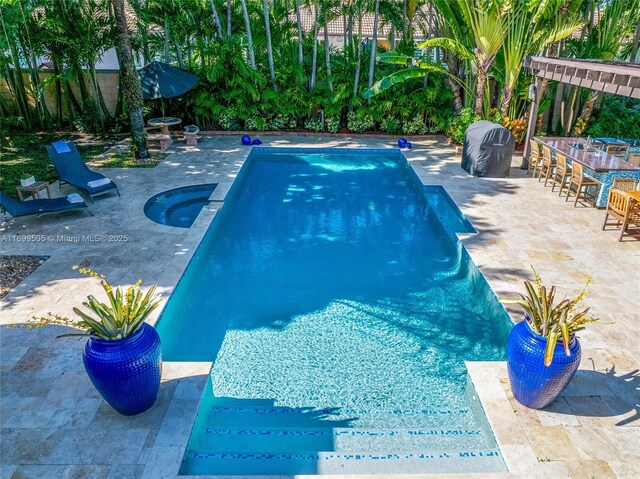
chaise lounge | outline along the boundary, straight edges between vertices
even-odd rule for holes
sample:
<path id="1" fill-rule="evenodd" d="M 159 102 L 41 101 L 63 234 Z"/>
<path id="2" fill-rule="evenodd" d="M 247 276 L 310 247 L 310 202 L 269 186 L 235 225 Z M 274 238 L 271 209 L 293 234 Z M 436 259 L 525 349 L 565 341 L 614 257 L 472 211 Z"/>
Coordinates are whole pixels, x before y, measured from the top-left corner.
<path id="1" fill-rule="evenodd" d="M 47 213 L 59 212 L 88 207 L 85 201 L 77 194 L 73 194 L 66 197 L 47 199 L 36 199 L 28 201 L 20 201 L 10 197 L 0 191 L 0 205 L 1 209 L 8 213 L 13 217 L 25 216 L 34 214 L 39 215 Z M 88 210 L 89 214 L 94 215 Z"/>
<path id="2" fill-rule="evenodd" d="M 101 174 L 90 170 L 86 165 L 73 142 L 58 141 L 46 146 L 48 154 L 53 163 L 60 178 L 60 183 L 65 182 L 70 184 L 86 192 L 93 204 L 93 197 L 114 189 L 121 196 L 116 185 L 113 181 Z"/>

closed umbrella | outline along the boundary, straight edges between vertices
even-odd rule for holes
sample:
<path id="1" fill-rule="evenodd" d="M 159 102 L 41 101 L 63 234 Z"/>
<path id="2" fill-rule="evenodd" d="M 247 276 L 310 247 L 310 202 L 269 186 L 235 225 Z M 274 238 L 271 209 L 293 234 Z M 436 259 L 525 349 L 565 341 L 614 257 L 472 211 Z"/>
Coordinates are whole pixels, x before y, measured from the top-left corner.
<path id="1" fill-rule="evenodd" d="M 139 74 L 142 90 L 143 98 L 150 100 L 155 99 L 172 98 L 183 94 L 192 89 L 199 80 L 197 76 L 183 70 L 162 62 L 154 61 L 139 70 Z"/>

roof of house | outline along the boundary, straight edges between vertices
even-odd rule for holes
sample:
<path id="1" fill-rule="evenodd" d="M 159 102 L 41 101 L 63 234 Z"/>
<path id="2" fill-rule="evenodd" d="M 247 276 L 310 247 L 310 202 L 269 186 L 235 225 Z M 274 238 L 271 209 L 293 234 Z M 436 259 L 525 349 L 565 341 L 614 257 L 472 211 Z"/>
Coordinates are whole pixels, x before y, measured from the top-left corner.
<path id="1" fill-rule="evenodd" d="M 414 31 L 414 38 L 418 40 L 425 38 L 429 15 L 426 7 L 422 7 L 416 14 L 413 21 Z M 340 16 L 328 22 L 328 35 L 331 37 L 343 37 L 345 29 L 344 18 Z M 300 9 L 301 22 L 303 31 L 308 32 L 312 32 L 314 25 L 314 11 L 306 6 Z M 373 36 L 374 13 L 365 13 L 362 18 L 362 38 L 369 38 Z M 385 22 L 379 21 L 378 28 L 378 37 L 385 37 L 389 36 L 391 32 L 391 24 Z M 357 36 L 359 25 L 356 19 L 353 26 L 353 34 Z M 292 14 L 291 21 L 296 22 L 295 14 Z M 319 36 L 323 35 L 322 26 L 319 29 Z M 395 35 L 400 36 L 399 31 Z"/>

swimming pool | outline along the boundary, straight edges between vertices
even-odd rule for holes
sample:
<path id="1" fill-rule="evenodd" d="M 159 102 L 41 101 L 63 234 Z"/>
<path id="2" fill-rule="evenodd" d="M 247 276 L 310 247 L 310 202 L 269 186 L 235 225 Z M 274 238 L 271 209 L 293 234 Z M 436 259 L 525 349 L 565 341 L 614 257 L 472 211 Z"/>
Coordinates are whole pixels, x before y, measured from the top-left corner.
<path id="1" fill-rule="evenodd" d="M 202 400 L 181 470 L 182 474 L 261 474 L 504 471 L 505 467 L 482 412 L 469 396 L 464 360 L 503 360 L 503 347 L 511 325 L 507 315 L 453 233 L 444 226 L 442 211 L 456 206 L 439 191 L 424 189 L 398 150 L 320 150 L 255 148 L 164 310 L 157 326 L 163 342 L 163 357 L 170 361 L 214 361 L 208 386 Z M 440 204 L 438 215 L 431 204 Z"/>

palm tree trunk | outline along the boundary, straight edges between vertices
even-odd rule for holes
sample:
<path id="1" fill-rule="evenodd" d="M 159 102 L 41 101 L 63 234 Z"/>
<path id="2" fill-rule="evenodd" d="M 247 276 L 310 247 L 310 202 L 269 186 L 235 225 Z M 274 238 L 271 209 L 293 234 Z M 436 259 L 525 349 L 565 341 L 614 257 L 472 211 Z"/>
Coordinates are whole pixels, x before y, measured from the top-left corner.
<path id="1" fill-rule="evenodd" d="M 232 37 L 232 0 L 227 0 L 227 37 L 230 38 Z"/>
<path id="2" fill-rule="evenodd" d="M 582 118 L 585 122 L 585 124 L 589 122 L 590 118 L 591 117 L 596 103 L 600 95 L 599 91 L 590 90 L 588 97 L 580 113 L 579 118 Z M 582 132 L 576 130 L 576 126 L 574 123 L 572 130 L 572 136 L 579 136 Z"/>
<path id="3" fill-rule="evenodd" d="M 324 46 L 325 54 L 326 72 L 328 88 L 332 92 L 334 92 L 331 77 L 331 68 L 330 51 L 328 31 L 326 11 L 323 16 L 324 18 Z"/>
<path id="4" fill-rule="evenodd" d="M 56 55 L 51 59 L 53 60 L 54 74 L 56 76 L 55 85 L 56 120 L 56 124 L 59 129 L 63 128 L 62 127 L 63 112 L 62 93 L 62 84 L 60 79 L 61 69 L 61 63 L 60 59 Z"/>
<path id="5" fill-rule="evenodd" d="M 475 111 L 477 115 L 483 116 L 484 106 L 484 93 L 486 86 L 487 76 L 487 72 L 482 66 L 478 66 L 477 83 L 476 88 Z"/>
<path id="6" fill-rule="evenodd" d="M 503 95 L 500 106 L 500 113 L 502 117 L 509 117 L 509 109 L 513 93 L 513 89 L 509 86 L 505 85 L 503 89 Z"/>
<path id="7" fill-rule="evenodd" d="M 142 110 L 143 102 L 141 89 L 137 71 L 134 62 L 125 14 L 124 0 L 112 0 L 116 25 L 116 32 L 118 43 L 118 53 L 123 90 L 128 109 L 134 150 L 138 159 L 145 159 L 149 158 L 149 154 L 146 148 L 145 140 L 144 121 Z"/>
<path id="8" fill-rule="evenodd" d="M 169 29 L 169 21 L 165 13 L 164 26 L 164 55 L 165 63 L 170 63 L 169 37 L 170 34 Z"/>
<path id="9" fill-rule="evenodd" d="M 639 22 L 636 28 L 635 38 L 632 47 L 632 49 L 630 57 L 630 61 L 633 62 L 640 62 L 640 57 L 639 59 L 638 54 L 640 43 L 640 22 Z"/>
<path id="10" fill-rule="evenodd" d="M 378 33 L 379 9 L 380 4 L 380 0 L 376 0 L 375 4 L 372 40 L 369 70 L 368 87 L 371 88 L 373 84 L 374 77 L 374 73 L 376 57 L 376 53 Z"/>
<path id="11" fill-rule="evenodd" d="M 221 23 L 215 3 L 215 0 L 210 0 L 210 3 L 212 11 L 213 20 L 216 27 L 218 37 L 221 38 L 223 37 L 223 32 Z"/>
<path id="12" fill-rule="evenodd" d="M 178 62 L 179 67 L 183 70 L 185 66 L 184 62 L 181 48 L 177 40 L 174 39 L 173 44 L 174 42 L 174 47 L 176 51 L 176 55 Z"/>
<path id="13" fill-rule="evenodd" d="M 312 90 L 314 90 L 316 86 L 316 81 L 317 59 L 317 50 L 318 20 L 318 16 L 317 7 L 314 7 L 315 12 L 314 13 L 314 19 L 313 42 L 312 65 L 310 88 Z"/>
<path id="14" fill-rule="evenodd" d="M 297 22 L 298 42 L 298 61 L 299 65 L 303 65 L 304 60 L 303 53 L 303 38 L 302 31 L 301 16 L 300 11 L 299 0 L 295 0 L 296 18 Z"/>
<path id="15" fill-rule="evenodd" d="M 361 40 L 358 44 L 357 60 L 356 67 L 355 77 L 354 78 L 353 95 L 354 99 L 358 94 L 359 86 L 361 70 L 361 63 L 363 46 Z"/>
<path id="16" fill-rule="evenodd" d="M 246 32 L 247 36 L 247 41 L 248 51 L 251 68 L 255 70 L 256 68 L 255 57 L 255 53 L 254 53 L 252 36 L 250 20 L 245 0 L 240 0 L 242 8 L 245 25 Z"/>
<path id="17" fill-rule="evenodd" d="M 276 81 L 275 71 L 274 66 L 273 51 L 272 46 L 270 25 L 269 10 L 269 5 L 268 0 L 263 0 L 263 9 L 265 25 L 265 29 L 267 42 L 267 50 L 269 69 L 274 91 L 278 91 Z"/>
<path id="18" fill-rule="evenodd" d="M 408 43 L 409 39 L 408 21 L 407 16 L 407 0 L 403 0 L 402 11 L 403 38 L 405 43 Z"/>

